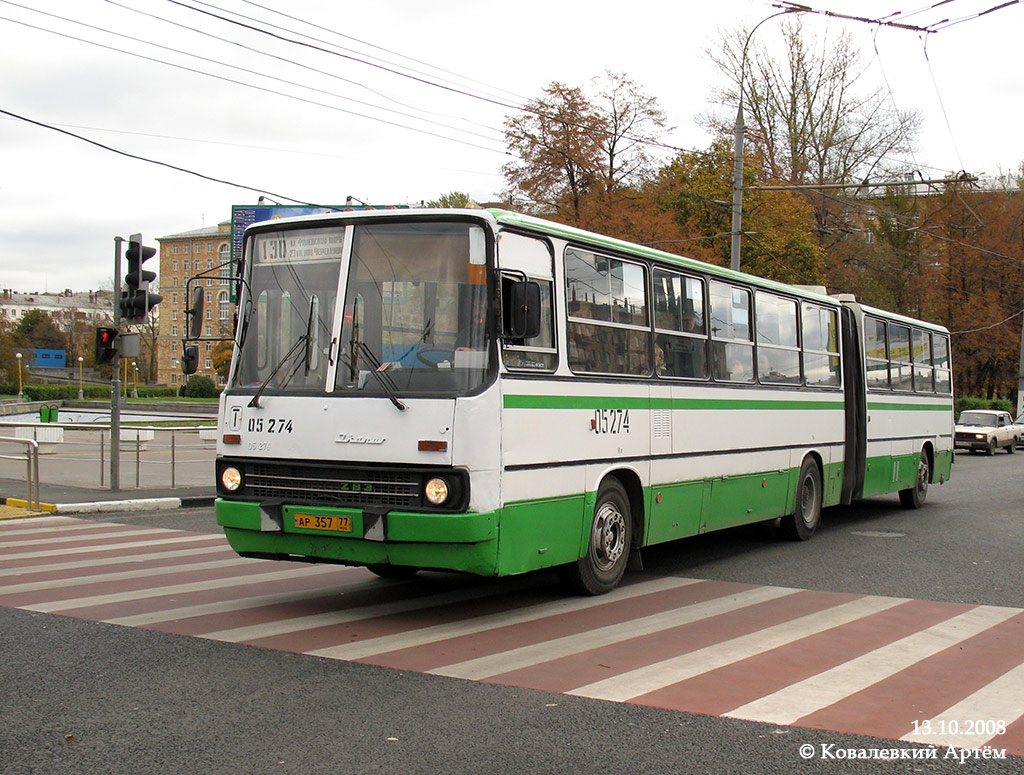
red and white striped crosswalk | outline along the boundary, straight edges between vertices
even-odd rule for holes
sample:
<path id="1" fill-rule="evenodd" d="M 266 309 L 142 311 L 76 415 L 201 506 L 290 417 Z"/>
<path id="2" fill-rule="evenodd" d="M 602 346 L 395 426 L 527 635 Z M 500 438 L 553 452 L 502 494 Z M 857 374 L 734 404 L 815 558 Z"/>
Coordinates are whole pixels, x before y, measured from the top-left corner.
<path id="1" fill-rule="evenodd" d="M 432 674 L 684 711 L 961 748 L 987 746 L 1024 756 L 1024 611 L 1013 608 L 827 592 L 676 577 L 628 576 L 626 585 L 599 598 L 567 597 L 546 578 L 524 577 L 496 580 L 433 573 L 406 582 L 384 582 L 362 569 L 249 560 L 237 557 L 221 535 L 119 525 L 55 516 L 0 522 L 0 605 Z"/>

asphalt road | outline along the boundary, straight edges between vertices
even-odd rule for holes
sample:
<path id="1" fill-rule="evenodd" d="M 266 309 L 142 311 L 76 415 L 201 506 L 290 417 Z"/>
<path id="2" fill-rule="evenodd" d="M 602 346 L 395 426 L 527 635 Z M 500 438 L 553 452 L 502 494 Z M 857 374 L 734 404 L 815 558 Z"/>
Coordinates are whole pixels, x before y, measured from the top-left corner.
<path id="1" fill-rule="evenodd" d="M 1024 761 L 851 761 L 835 756 L 836 750 L 905 747 L 888 741 L 661 710 L 431 676 L 23 611 L 0 609 L 0 773 L 132 774 L 169 773 L 557 773 L 1024 772 Z M 950 483 L 930 490 L 928 507 L 915 513 L 901 510 L 895 497 L 827 511 L 821 532 L 808 544 L 776 543 L 762 525 L 700 537 L 645 551 L 647 572 L 743 582 L 1024 608 L 1024 587 L 1019 572 L 1022 526 L 1020 486 L 1024 455 L 961 456 Z M 215 532 L 211 509 L 128 515 L 102 515 L 101 520 Z M 800 746 L 812 745 L 813 759 L 801 759 Z"/>

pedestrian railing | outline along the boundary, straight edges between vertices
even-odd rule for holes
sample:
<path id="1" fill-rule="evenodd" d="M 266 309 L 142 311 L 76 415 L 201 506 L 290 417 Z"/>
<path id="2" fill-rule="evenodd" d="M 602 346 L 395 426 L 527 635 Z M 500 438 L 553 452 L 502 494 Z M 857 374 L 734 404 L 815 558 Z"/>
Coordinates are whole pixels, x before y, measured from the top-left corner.
<path id="1" fill-rule="evenodd" d="M 121 424 L 119 441 L 119 485 L 124 487 L 134 474 L 134 487 L 208 485 L 214 482 L 213 465 L 215 454 L 215 426 L 139 426 Z M 43 476 L 55 483 L 104 488 L 110 481 L 111 427 L 108 423 L 0 423 L 0 452 L 4 442 L 24 443 L 30 441 L 35 449 L 37 467 L 40 456 L 43 461 Z M 10 475 L 0 464 L 0 477 Z M 0 462 L 14 457 L 0 454 Z"/>
<path id="2" fill-rule="evenodd" d="M 39 444 L 32 439 L 13 437 L 0 437 L 0 442 L 9 442 L 25 446 L 25 452 L 24 456 L 4 455 L 0 454 L 0 460 L 17 460 L 26 459 L 27 508 L 38 510 L 40 502 L 39 489 Z"/>

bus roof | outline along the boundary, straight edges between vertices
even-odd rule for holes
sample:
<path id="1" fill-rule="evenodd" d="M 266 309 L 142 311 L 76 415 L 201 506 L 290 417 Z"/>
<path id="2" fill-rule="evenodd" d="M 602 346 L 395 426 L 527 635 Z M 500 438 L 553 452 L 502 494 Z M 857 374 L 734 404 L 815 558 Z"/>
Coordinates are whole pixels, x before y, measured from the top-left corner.
<path id="1" fill-rule="evenodd" d="M 413 209 L 344 211 L 293 217 L 251 224 L 246 230 L 274 229 L 274 227 L 341 219 L 369 220 L 403 218 L 433 218 L 451 216 L 476 218 L 490 221 L 498 225 L 512 227 L 536 233 L 557 236 L 580 243 L 666 262 L 683 268 L 745 283 L 754 286 L 783 292 L 836 306 L 842 303 L 836 297 L 805 286 L 798 286 L 779 282 L 690 258 L 537 217 L 498 208 L 474 209 L 476 208 Z M 947 329 L 942 326 L 855 302 L 866 313 L 947 333 Z"/>
<path id="2" fill-rule="evenodd" d="M 798 295 L 839 306 L 837 298 L 803 286 L 796 286 L 756 276 L 638 244 L 580 229 L 560 223 L 501 209 L 488 209 L 496 221 L 500 224 L 553 235 L 610 249 L 656 259 L 696 271 L 713 274 L 724 279 L 730 279 L 765 288 Z"/>

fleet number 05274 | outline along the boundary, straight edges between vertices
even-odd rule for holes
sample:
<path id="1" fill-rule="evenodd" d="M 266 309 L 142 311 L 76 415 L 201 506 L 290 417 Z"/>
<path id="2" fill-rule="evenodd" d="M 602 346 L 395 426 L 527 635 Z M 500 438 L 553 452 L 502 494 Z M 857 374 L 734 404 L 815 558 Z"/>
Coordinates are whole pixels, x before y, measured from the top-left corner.
<path id="1" fill-rule="evenodd" d="M 628 433 L 630 429 L 629 409 L 597 409 L 594 413 L 591 423 L 591 430 L 598 434 L 611 434 Z"/>
<path id="2" fill-rule="evenodd" d="M 252 417 L 248 419 L 248 431 L 252 433 L 292 433 L 293 429 L 292 419 Z"/>

